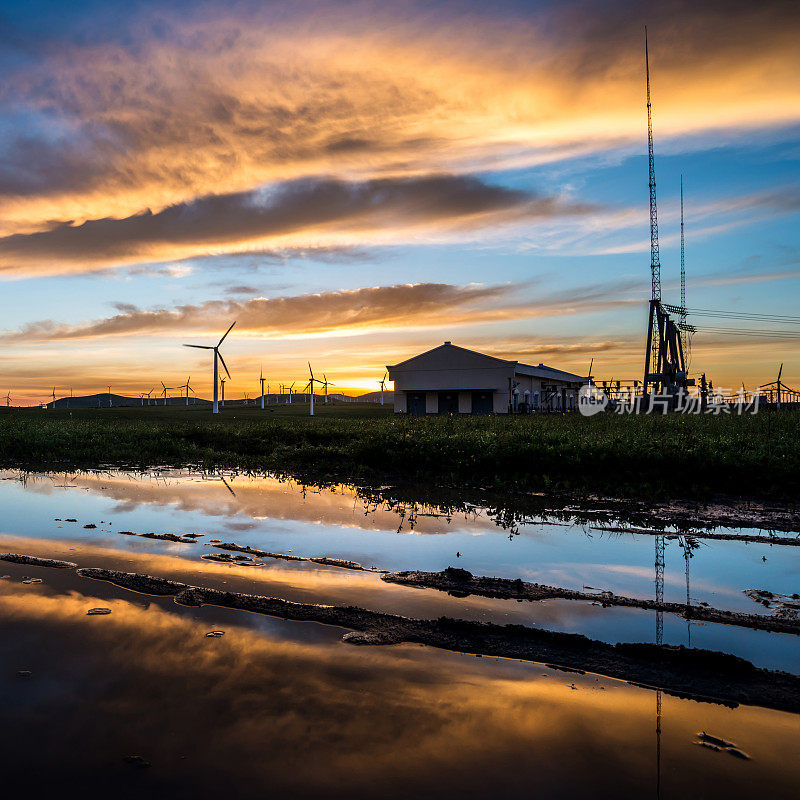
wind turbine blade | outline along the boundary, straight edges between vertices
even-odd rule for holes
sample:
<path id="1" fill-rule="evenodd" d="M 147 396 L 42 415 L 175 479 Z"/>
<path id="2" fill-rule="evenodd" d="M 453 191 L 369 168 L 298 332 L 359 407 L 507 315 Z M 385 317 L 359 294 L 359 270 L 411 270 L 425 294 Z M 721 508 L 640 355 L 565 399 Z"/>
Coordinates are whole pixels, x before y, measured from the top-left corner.
<path id="1" fill-rule="evenodd" d="M 778 382 L 780 382 L 781 377 L 782 373 L 783 363 L 781 363 L 779 370 L 777 381 Z"/>
<path id="2" fill-rule="evenodd" d="M 220 352 L 216 349 L 215 350 L 216 357 L 218 357 L 225 371 L 229 378 L 231 377 L 230 373 Z"/>
<path id="3" fill-rule="evenodd" d="M 205 346 L 189 344 L 184 344 L 183 346 L 192 348 L 201 349 L 212 349 L 213 351 L 214 347 L 212 346 Z"/>
<path id="4" fill-rule="evenodd" d="M 219 347 L 230 332 L 235 325 L 237 321 L 234 321 L 219 341 L 217 347 Z"/>

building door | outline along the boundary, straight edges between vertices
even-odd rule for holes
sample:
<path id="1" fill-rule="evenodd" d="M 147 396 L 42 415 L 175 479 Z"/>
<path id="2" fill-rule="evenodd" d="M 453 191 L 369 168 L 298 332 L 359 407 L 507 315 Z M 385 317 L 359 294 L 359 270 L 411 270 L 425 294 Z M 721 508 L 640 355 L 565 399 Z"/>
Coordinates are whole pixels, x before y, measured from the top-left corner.
<path id="1" fill-rule="evenodd" d="M 452 391 L 454 392 L 438 392 L 438 414 L 458 414 L 459 410 L 458 405 L 458 392 Z"/>
<path id="2" fill-rule="evenodd" d="M 426 415 L 426 394 L 423 392 L 409 392 L 407 395 L 407 413 L 413 415 Z"/>
<path id="3" fill-rule="evenodd" d="M 476 391 L 472 393 L 472 413 L 478 415 L 487 415 L 492 413 L 493 409 L 493 400 L 492 393 L 488 391 Z"/>

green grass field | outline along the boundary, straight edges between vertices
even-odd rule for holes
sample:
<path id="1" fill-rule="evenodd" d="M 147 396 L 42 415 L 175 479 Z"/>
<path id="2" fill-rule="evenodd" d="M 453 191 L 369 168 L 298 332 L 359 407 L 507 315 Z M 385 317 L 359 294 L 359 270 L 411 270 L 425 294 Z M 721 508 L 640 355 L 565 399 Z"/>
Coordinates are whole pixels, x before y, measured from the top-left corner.
<path id="1" fill-rule="evenodd" d="M 234 468 L 300 474 L 309 479 L 338 479 L 369 482 L 399 481 L 583 492 L 595 491 L 623 496 L 706 496 L 719 493 L 755 498 L 772 497 L 795 501 L 800 463 L 800 412 L 763 412 L 755 416 L 725 417 L 676 415 L 624 417 L 608 414 L 585 419 L 579 415 L 518 417 L 395 417 L 387 405 L 318 405 L 316 417 L 309 418 L 307 405 L 275 406 L 265 412 L 254 406 L 229 407 L 214 418 L 208 408 L 162 407 L 82 410 L 0 409 L 0 463 L 25 468 L 89 468 L 112 465 L 142 467 L 169 465 Z"/>

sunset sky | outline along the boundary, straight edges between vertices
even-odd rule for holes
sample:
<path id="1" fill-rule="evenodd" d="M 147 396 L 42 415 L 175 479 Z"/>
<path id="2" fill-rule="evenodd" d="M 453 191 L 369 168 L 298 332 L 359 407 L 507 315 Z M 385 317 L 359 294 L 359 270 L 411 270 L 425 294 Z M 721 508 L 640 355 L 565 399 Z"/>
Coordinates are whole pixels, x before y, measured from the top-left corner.
<path id="1" fill-rule="evenodd" d="M 664 300 L 679 303 L 679 185 L 684 174 L 688 308 L 797 316 L 800 296 L 800 4 L 793 2 L 441 2 L 26 2 L 0 1 L 0 366 L 0 389 L 19 404 L 43 401 L 52 389 L 129 394 L 191 378 L 200 394 L 210 394 L 211 358 L 181 343 L 211 344 L 237 319 L 223 352 L 233 375 L 228 395 L 257 394 L 261 364 L 274 392 L 278 383 L 304 380 L 307 360 L 344 390 L 374 390 L 385 366 L 446 341 L 505 357 L 585 373 L 593 356 L 597 378 L 641 378 L 650 276 L 643 26 L 649 30 Z M 784 382 L 800 388 L 800 325 L 697 317 L 690 370 L 708 373 L 721 388 L 772 381 L 782 361 Z M 739 326 L 739 336 L 704 329 Z"/>

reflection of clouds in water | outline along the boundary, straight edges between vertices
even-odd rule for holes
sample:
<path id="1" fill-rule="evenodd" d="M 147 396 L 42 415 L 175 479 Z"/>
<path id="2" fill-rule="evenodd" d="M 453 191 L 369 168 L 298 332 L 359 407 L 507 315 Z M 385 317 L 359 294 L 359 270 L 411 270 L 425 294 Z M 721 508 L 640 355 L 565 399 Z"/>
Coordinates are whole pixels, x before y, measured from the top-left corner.
<path id="1" fill-rule="evenodd" d="M 395 532 L 403 522 L 402 532 L 410 532 L 407 507 L 404 518 L 397 510 L 364 502 L 351 487 L 336 485 L 326 489 L 305 487 L 291 480 L 271 477 L 225 476 L 235 492 L 234 496 L 220 479 L 179 470 L 155 474 L 143 474 L 121 472 L 98 474 L 77 474 L 68 476 L 73 485 L 114 500 L 122 511 L 131 512 L 142 506 L 172 507 L 176 511 L 197 512 L 213 518 L 245 516 L 253 520 L 281 520 L 305 522 L 322 522 L 340 527 L 371 531 Z M 496 527 L 490 519 L 470 513 L 448 516 L 422 513 L 415 517 L 414 534 L 462 533 L 481 534 L 489 527 Z M 53 479 L 46 475 L 30 475 L 25 488 L 48 493 L 52 491 Z"/>
<path id="2" fill-rule="evenodd" d="M 291 601 L 341 605 L 353 605 L 374 610 L 420 618 L 436 618 L 442 615 L 467 619 L 528 624 L 535 622 L 561 628 L 569 626 L 576 613 L 580 616 L 592 611 L 591 607 L 575 603 L 508 603 L 502 600 L 480 597 L 456 598 L 442 592 L 426 591 L 383 582 L 376 573 L 352 571 L 305 562 L 291 562 L 268 559 L 259 567 L 240 566 L 185 557 L 189 551 L 198 554 L 217 551 L 208 547 L 157 542 L 160 553 L 147 552 L 154 544 L 153 540 L 124 537 L 124 543 L 134 542 L 135 550 L 114 550 L 106 546 L 83 545 L 78 553 L 71 551 L 64 541 L 5 536 L 0 541 L 0 548 L 10 551 L 76 561 L 82 566 L 90 565 L 160 576 L 194 585 L 283 598 Z M 53 575 L 48 581 L 60 580 L 60 576 Z"/>
<path id="3" fill-rule="evenodd" d="M 530 791 L 532 784 L 542 796 L 571 796 L 590 791 L 596 796 L 638 796 L 654 780 L 654 694 L 610 680 L 603 691 L 595 677 L 552 672 L 540 666 L 457 655 L 417 647 L 353 648 L 337 641 L 313 644 L 284 641 L 240 627 L 241 615 L 231 613 L 220 639 L 206 639 L 209 622 L 189 619 L 194 610 L 142 608 L 140 600 L 101 599 L 76 591 L 49 597 L 14 585 L 0 597 L 3 639 L 14 662 L 23 663 L 25 653 L 48 651 L 24 687 L 26 703 L 1 708 L 0 717 L 13 723 L 14 737 L 5 737 L 4 754 L 10 762 L 27 767 L 34 759 L 51 770 L 105 768 L 130 752 L 139 753 L 155 765 L 147 781 L 179 780 L 184 791 L 226 791 L 227 796 L 262 795 L 265 787 L 294 794 L 408 796 L 410 780 L 416 794 L 474 797 Z M 696 730 L 709 728 L 733 739 L 755 757 L 747 766 L 750 778 L 791 774 L 791 737 L 785 735 L 786 716 L 756 708 L 727 709 L 664 697 L 664 740 L 670 764 L 681 763 L 670 779 L 687 788 L 736 790 L 738 764 L 714 776 L 706 753 L 690 744 Z M 110 607 L 112 615 L 87 619 L 86 609 L 98 605 Z M 56 683 L 60 691 L 39 693 L 39 687 Z M 7 635 L 23 629 L 26 637 Z"/>

